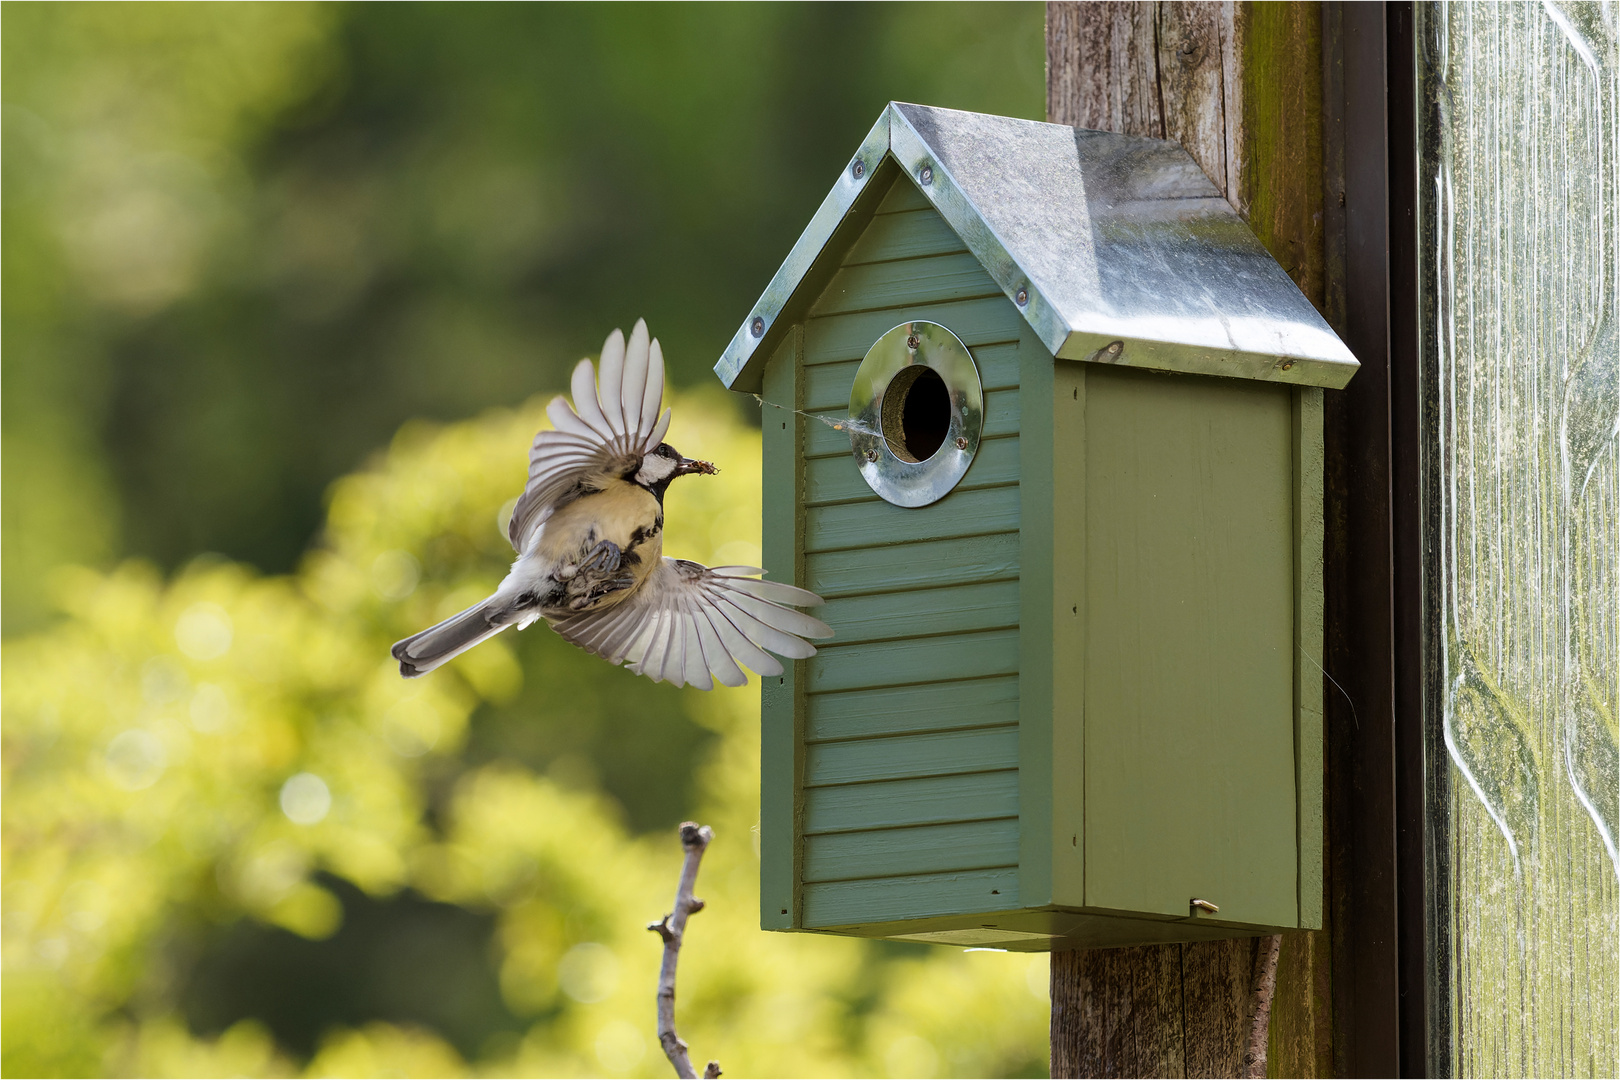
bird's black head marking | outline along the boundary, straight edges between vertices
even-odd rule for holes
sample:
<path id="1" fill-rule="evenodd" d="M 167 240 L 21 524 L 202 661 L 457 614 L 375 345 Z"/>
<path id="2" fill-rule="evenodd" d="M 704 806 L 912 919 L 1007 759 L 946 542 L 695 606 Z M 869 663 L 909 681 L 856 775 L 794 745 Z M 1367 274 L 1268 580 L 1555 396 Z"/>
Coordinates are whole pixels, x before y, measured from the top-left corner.
<path id="1" fill-rule="evenodd" d="M 666 442 L 644 456 L 635 471 L 625 478 L 650 491 L 661 501 L 669 483 L 677 477 L 694 473 L 713 474 L 718 471 L 714 465 L 706 461 L 686 458 Z"/>

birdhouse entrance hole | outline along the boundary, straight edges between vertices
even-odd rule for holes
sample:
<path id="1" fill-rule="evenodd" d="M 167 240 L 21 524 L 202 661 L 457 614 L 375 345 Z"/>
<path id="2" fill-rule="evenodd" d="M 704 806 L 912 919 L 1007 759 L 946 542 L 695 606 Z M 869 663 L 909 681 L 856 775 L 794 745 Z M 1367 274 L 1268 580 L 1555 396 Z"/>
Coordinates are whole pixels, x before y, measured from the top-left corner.
<path id="1" fill-rule="evenodd" d="M 917 365 L 902 370 L 891 381 L 883 396 L 880 425 L 886 440 L 896 456 L 907 462 L 921 462 L 932 458 L 946 439 L 951 423 L 950 396 L 944 381 L 933 368 Z"/>
<path id="2" fill-rule="evenodd" d="M 849 407 L 851 447 L 857 467 L 869 487 L 884 500 L 897 506 L 918 507 L 932 504 L 947 495 L 962 478 L 976 455 L 983 425 L 983 391 L 978 369 L 966 346 L 947 328 L 934 322 L 916 321 L 898 325 L 879 337 L 869 349 L 853 379 Z"/>

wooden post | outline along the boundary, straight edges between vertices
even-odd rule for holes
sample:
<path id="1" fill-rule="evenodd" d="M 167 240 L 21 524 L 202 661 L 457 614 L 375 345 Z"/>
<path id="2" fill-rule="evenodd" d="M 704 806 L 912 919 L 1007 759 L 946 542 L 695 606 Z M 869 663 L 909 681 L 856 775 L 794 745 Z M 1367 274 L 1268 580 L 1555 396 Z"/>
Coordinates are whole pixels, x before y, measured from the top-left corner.
<path id="1" fill-rule="evenodd" d="M 1325 302 L 1322 32 L 1325 4 L 1158 2 L 1047 2 L 1047 118 L 1057 123 L 1181 141 L 1319 311 Z M 1330 1076 L 1332 1061 L 1327 931 L 1285 934 L 1275 955 L 1269 938 L 1054 953 L 1051 971 L 1051 1076 L 1241 1076 L 1265 990 L 1267 961 L 1276 956 L 1265 1069 L 1261 1076 Z"/>

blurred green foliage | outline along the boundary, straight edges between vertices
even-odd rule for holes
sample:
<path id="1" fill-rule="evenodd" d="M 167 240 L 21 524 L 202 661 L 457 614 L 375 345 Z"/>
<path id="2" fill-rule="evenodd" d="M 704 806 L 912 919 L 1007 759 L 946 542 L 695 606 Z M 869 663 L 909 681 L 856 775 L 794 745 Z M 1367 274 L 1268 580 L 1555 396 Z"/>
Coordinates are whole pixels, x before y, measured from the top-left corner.
<path id="1" fill-rule="evenodd" d="M 540 773 L 508 754 L 468 760 L 469 735 L 521 700 L 535 729 L 567 728 L 588 714 L 621 709 L 642 720 L 626 741 L 677 717 L 707 733 L 692 804 L 718 834 L 700 879 L 709 907 L 693 921 L 683 956 L 679 1013 L 684 1036 L 739 1075 L 1038 1075 L 1044 1054 L 1046 958 L 763 933 L 757 929 L 758 686 L 705 693 L 655 685 L 573 649 L 543 628 L 497 638 L 424 680 L 402 681 L 387 653 L 388 642 L 490 590 L 508 557 L 493 509 L 521 482 L 524 448 L 543 418 L 539 402 L 447 427 L 407 425 L 380 463 L 333 486 L 325 536 L 290 577 L 267 577 L 213 556 L 192 561 L 168 582 L 142 561 L 58 576 L 62 622 L 4 645 L 4 1070 L 8 1075 L 278 1073 L 306 1066 L 311 1075 L 663 1074 L 651 1027 L 660 941 L 643 928 L 668 905 L 681 854 L 672 830 L 635 836 L 622 809 L 580 764 Z M 679 483 L 668 498 L 671 553 L 715 563 L 758 556 L 759 437 L 709 393 L 678 398 L 672 443 L 726 466 L 721 476 Z M 335 971 L 358 964 L 378 985 L 372 1017 L 319 1008 Z M 344 919 L 368 906 L 393 912 L 355 941 Z M 334 941 L 350 963 L 322 966 L 309 942 Z M 446 936 L 489 949 L 488 974 Z"/>
<path id="2" fill-rule="evenodd" d="M 9 630 L 37 624 L 48 611 L 40 575 L 50 565 L 140 553 L 169 569 L 204 550 L 276 572 L 291 568 L 320 522 L 320 493 L 413 417 L 457 419 L 565 382 L 567 363 L 598 346 L 608 329 L 644 315 L 662 338 L 677 384 L 698 385 L 886 100 L 894 98 L 1036 117 L 1042 109 L 1039 5 L 147 5 L 16 5 L 3 11 L 4 185 L 4 616 Z"/>
<path id="3" fill-rule="evenodd" d="M 708 367 L 885 101 L 890 97 L 1036 117 L 1042 104 L 1039 5 L 5 5 L 0 12 L 3 165 L 0 413 L 3 544 L 3 1061 L 6 1075 L 664 1074 L 651 1023 L 658 940 L 641 928 L 667 908 L 681 854 L 672 826 L 690 816 L 716 826 L 680 980 L 682 1034 L 734 1074 L 1040 1074 L 1044 1064 L 1045 959 L 782 935 L 757 931 L 757 688 L 701 694 L 650 684 L 565 645 L 543 627 L 500 637 L 423 681 L 399 680 L 386 645 L 488 591 L 511 556 L 497 525 L 518 490 L 541 403 L 487 412 L 551 387 L 612 328 L 646 314 L 680 384 L 674 444 L 723 465 L 721 477 L 681 482 L 669 497 L 669 553 L 717 563 L 758 560 L 758 438 L 750 403 L 714 389 Z"/>

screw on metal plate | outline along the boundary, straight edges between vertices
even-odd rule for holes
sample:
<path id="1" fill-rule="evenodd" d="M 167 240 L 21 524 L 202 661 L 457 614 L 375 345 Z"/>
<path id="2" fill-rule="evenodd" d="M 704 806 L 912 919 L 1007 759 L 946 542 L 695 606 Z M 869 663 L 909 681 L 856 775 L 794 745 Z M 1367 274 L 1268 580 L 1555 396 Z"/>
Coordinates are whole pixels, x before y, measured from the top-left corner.
<path id="1" fill-rule="evenodd" d="M 1219 906 L 1205 899 L 1195 898 L 1190 899 L 1190 905 L 1193 909 L 1210 913 L 1217 913 L 1219 910 Z"/>
<path id="2" fill-rule="evenodd" d="M 1020 308 L 1028 304 L 1028 292 L 1026 288 L 1020 287 L 1017 291 L 1014 298 L 1016 303 Z"/>
<path id="3" fill-rule="evenodd" d="M 750 332 L 753 337 L 758 338 L 762 336 L 765 326 L 763 318 L 759 316 L 755 316 L 752 320 L 750 326 Z"/>
<path id="4" fill-rule="evenodd" d="M 919 348 L 920 342 L 917 335 L 913 334 L 907 337 L 906 342 L 907 349 L 914 352 Z"/>
<path id="5" fill-rule="evenodd" d="M 865 457 L 868 462 L 877 462 L 879 455 L 877 449 L 868 449 L 865 453 Z"/>
<path id="6" fill-rule="evenodd" d="M 857 158 L 852 164 L 850 168 L 851 174 L 854 179 L 859 180 L 864 176 L 865 168 L 864 162 Z"/>
<path id="7" fill-rule="evenodd" d="M 968 441 L 965 437 L 959 436 L 954 441 L 955 446 L 960 450 L 965 450 L 968 446 Z"/>
<path id="8" fill-rule="evenodd" d="M 924 165 L 919 172 L 919 180 L 924 185 L 931 185 L 934 175 L 931 165 Z"/>

